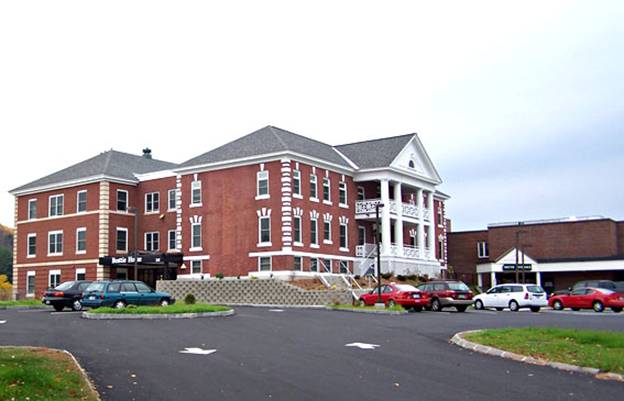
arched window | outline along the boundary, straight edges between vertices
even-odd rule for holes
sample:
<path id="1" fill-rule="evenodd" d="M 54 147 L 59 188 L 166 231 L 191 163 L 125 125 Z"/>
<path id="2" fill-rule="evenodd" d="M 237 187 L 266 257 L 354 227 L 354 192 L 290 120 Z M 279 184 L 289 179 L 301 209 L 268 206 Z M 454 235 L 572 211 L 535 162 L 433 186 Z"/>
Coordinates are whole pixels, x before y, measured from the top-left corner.
<path id="1" fill-rule="evenodd" d="M 413 168 L 415 168 L 415 164 L 413 160 L 410 160 L 408 164 L 409 168 L 415 169 Z"/>

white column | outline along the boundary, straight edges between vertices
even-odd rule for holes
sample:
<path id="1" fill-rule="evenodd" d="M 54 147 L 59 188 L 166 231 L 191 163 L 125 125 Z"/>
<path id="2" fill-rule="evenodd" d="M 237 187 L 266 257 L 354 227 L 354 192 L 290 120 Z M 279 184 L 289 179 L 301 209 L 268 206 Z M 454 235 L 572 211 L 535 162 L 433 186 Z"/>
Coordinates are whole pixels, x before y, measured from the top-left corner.
<path id="1" fill-rule="evenodd" d="M 541 278 L 541 273 L 539 272 L 535 272 L 536 278 L 536 284 L 537 286 L 541 286 L 542 285 L 541 282 L 542 281 Z"/>
<path id="2" fill-rule="evenodd" d="M 496 276 L 496 274 L 493 270 L 490 274 L 491 287 L 495 287 L 493 286 L 497 285 Z"/>
<path id="3" fill-rule="evenodd" d="M 387 179 L 381 179 L 381 202 L 385 205 L 381 210 L 381 224 L 382 244 L 383 248 L 382 251 L 382 255 L 390 255 L 391 235 L 390 206 L 389 204 L 390 200 L 389 195 L 389 183 Z"/>
<path id="4" fill-rule="evenodd" d="M 479 288 L 483 288 L 483 280 L 482 275 L 483 274 L 479 273 L 477 275 L 477 283 Z"/>
<path id="5" fill-rule="evenodd" d="M 402 207 L 402 203 L 401 182 L 394 182 L 394 199 L 396 203 L 397 207 L 396 217 L 395 224 L 395 239 L 397 247 L 398 247 L 399 255 L 403 256 L 403 230 Z"/>
<path id="6" fill-rule="evenodd" d="M 435 235 L 435 225 L 433 217 L 433 192 L 428 192 L 427 201 L 427 208 L 430 214 L 429 213 L 430 218 L 428 228 L 428 243 L 427 245 L 429 249 L 429 257 L 434 260 L 436 256 L 435 247 L 436 240 Z"/>
<path id="7" fill-rule="evenodd" d="M 419 247 L 421 258 L 425 258 L 426 256 L 424 252 L 425 245 L 424 242 L 424 226 L 423 203 L 423 190 L 420 188 L 418 188 L 417 193 L 417 202 L 419 221 L 417 227 L 417 246 Z"/>

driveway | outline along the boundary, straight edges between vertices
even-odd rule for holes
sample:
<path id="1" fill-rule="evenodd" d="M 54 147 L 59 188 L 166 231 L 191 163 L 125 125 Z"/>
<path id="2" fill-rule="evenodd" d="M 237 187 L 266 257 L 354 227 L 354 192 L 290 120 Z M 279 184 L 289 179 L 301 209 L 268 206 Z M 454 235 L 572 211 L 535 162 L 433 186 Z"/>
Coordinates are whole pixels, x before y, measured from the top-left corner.
<path id="1" fill-rule="evenodd" d="M 591 376 L 567 373 L 550 368 L 534 366 L 469 352 L 448 343 L 449 338 L 458 331 L 481 328 L 515 326 L 549 326 L 604 329 L 624 331 L 624 315 L 594 314 L 470 311 L 465 313 L 427 312 L 398 316 L 374 315 L 320 310 L 251 308 L 239 307 L 234 317 L 185 320 L 122 321 L 94 321 L 81 319 L 79 314 L 70 312 L 54 313 L 47 311 L 1 311 L 0 345 L 33 345 L 67 349 L 75 355 L 95 383 L 104 400 L 359 400 L 434 400 L 439 401 L 478 400 L 517 401 L 536 400 L 622 400 L 624 384 L 597 380 Z M 217 351 L 203 355 L 179 352 L 187 348 Z M 362 343 L 365 349 L 345 344 Z"/>

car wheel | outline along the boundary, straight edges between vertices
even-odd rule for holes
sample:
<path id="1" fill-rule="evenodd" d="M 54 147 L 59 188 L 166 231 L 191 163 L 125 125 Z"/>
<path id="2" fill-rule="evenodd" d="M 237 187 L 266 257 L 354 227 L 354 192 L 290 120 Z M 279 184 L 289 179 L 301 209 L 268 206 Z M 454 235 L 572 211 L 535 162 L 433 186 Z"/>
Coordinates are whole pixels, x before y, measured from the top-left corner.
<path id="1" fill-rule="evenodd" d="M 553 302 L 553 309 L 559 311 L 563 310 L 564 308 L 564 306 L 561 301 L 557 300 Z"/>
<path id="2" fill-rule="evenodd" d="M 465 305 L 459 305 L 461 306 L 456 306 L 457 311 L 460 312 L 465 312 L 467 308 L 467 306 Z"/>
<path id="3" fill-rule="evenodd" d="M 595 301 L 593 304 L 593 309 L 594 311 L 599 313 L 604 311 L 604 307 L 603 303 L 599 301 Z"/>
<path id="4" fill-rule="evenodd" d="M 118 309 L 122 309 L 125 308 L 126 304 L 122 301 L 116 301 L 114 304 L 114 308 Z"/>
<path id="5" fill-rule="evenodd" d="M 165 299 L 162 299 L 160 302 L 160 306 L 163 307 L 165 307 L 169 305 L 169 300 Z"/>
<path id="6" fill-rule="evenodd" d="M 515 300 L 511 300 L 509 304 L 509 309 L 514 312 L 517 312 L 519 309 L 519 305 Z"/>
<path id="7" fill-rule="evenodd" d="M 476 300 L 474 304 L 475 305 L 475 309 L 479 310 L 483 310 L 484 309 L 484 305 L 482 301 L 480 300 Z"/>
<path id="8" fill-rule="evenodd" d="M 54 303 L 53 308 L 58 312 L 63 311 L 64 307 L 63 305 L 55 304 Z"/>
<path id="9" fill-rule="evenodd" d="M 531 306 L 530 309 L 533 312 L 539 312 L 541 308 L 538 306 Z"/>
<path id="10" fill-rule="evenodd" d="M 392 308 L 396 306 L 396 302 L 393 300 L 389 300 L 387 303 L 387 307 Z"/>
<path id="11" fill-rule="evenodd" d="M 622 312 L 623 308 L 621 307 L 612 307 L 611 309 L 614 313 L 618 313 Z"/>
<path id="12" fill-rule="evenodd" d="M 366 304 L 364 300 L 363 299 L 359 299 L 358 304 L 361 308 L 362 307 L 366 306 Z"/>
<path id="13" fill-rule="evenodd" d="M 505 309 L 501 307 L 496 307 L 496 310 L 498 311 L 502 311 Z"/>
<path id="14" fill-rule="evenodd" d="M 74 300 L 72 304 L 72 310 L 74 311 L 78 311 L 82 310 L 82 305 L 80 301 L 78 300 Z"/>
<path id="15" fill-rule="evenodd" d="M 442 306 L 439 300 L 438 299 L 434 299 L 431 304 L 431 310 L 435 312 L 439 312 L 442 311 Z"/>

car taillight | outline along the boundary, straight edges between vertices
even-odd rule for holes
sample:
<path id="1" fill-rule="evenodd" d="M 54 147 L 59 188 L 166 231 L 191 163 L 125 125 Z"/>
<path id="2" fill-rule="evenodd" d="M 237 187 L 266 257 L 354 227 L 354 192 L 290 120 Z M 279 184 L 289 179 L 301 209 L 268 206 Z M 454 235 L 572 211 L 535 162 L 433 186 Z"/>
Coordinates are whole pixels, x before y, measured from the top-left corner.
<path id="1" fill-rule="evenodd" d="M 53 292 L 52 296 L 57 297 L 62 297 L 64 296 L 64 292 Z"/>
<path id="2" fill-rule="evenodd" d="M 527 300 L 529 299 L 529 294 L 527 291 L 524 296 L 524 299 Z"/>
<path id="3" fill-rule="evenodd" d="M 104 297 L 104 294 L 102 294 L 104 293 L 100 294 L 100 299 L 102 299 L 103 301 Z"/>

